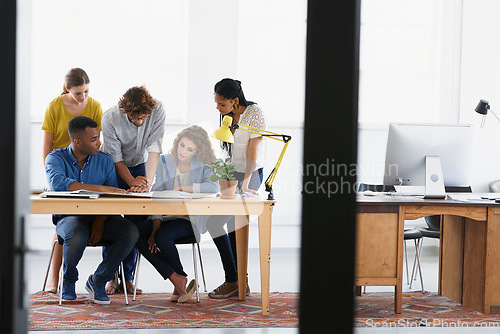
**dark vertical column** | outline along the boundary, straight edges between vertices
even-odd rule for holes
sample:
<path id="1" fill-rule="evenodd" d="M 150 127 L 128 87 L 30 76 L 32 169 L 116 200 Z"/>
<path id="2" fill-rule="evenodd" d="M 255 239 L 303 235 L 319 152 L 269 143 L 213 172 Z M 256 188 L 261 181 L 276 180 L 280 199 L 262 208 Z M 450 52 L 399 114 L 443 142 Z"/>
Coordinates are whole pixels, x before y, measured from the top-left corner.
<path id="1" fill-rule="evenodd" d="M 337 333 L 352 333 L 353 308 L 354 248 L 356 208 L 354 185 L 356 181 L 358 100 L 360 4 L 359 0 L 338 0 L 334 1 L 308 0 L 306 80 L 306 96 L 304 142 L 304 159 L 301 267 L 299 327 L 301 333 L 312 333 L 328 330 Z"/>
<path id="2" fill-rule="evenodd" d="M 0 126 L 0 152 L 2 159 L 0 166 L 0 202 L 1 222 L 0 245 L 0 333 L 27 333 L 27 315 L 26 302 L 24 294 L 23 229 L 22 215 L 19 214 L 19 201 L 20 195 L 19 186 L 15 183 L 18 177 L 28 178 L 29 147 L 24 148 L 27 155 L 25 166 L 18 166 L 16 155 L 16 130 L 17 126 L 16 103 L 16 23 L 17 13 L 15 0 L 1 0 L 0 5 L 0 31 L 2 50 L 0 54 L 0 99 L 2 108 Z M 28 206 L 23 209 L 29 211 L 29 201 Z M 24 137 L 29 135 L 25 132 Z M 25 172 L 24 176 L 19 174 Z"/>

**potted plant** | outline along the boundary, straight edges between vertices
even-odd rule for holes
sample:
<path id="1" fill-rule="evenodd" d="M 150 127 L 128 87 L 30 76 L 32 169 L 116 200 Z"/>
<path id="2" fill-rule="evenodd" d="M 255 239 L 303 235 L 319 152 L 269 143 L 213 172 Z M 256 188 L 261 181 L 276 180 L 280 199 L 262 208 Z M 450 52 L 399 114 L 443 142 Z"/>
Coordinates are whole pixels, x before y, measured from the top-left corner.
<path id="1" fill-rule="evenodd" d="M 221 199 L 227 199 L 233 198 L 236 196 L 235 193 L 238 182 L 234 177 L 235 165 L 229 163 L 231 158 L 220 159 L 219 157 L 214 163 L 210 164 L 205 164 L 215 173 L 209 178 L 213 182 L 219 181 L 221 192 Z"/>

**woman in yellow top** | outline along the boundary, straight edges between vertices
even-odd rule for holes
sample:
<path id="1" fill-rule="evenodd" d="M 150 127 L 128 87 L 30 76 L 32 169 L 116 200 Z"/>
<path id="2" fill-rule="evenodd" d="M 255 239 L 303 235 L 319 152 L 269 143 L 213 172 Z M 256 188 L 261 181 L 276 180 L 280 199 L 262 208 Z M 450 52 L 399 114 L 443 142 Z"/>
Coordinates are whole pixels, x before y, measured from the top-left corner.
<path id="1" fill-rule="evenodd" d="M 66 74 L 62 94 L 50 102 L 46 110 L 44 120 L 42 125 L 43 135 L 43 158 L 44 164 L 47 156 L 54 149 L 66 147 L 70 145 L 70 140 L 67 129 L 69 121 L 76 116 L 85 116 L 90 118 L 97 122 L 101 131 L 101 122 L 103 111 L 100 103 L 89 96 L 89 87 L 90 81 L 88 76 L 84 70 L 80 68 L 73 68 Z M 56 243 L 51 263 L 51 268 L 45 290 L 53 293 L 57 293 L 60 266 L 62 262 L 62 246 Z M 54 234 L 53 245 L 58 235 Z"/>

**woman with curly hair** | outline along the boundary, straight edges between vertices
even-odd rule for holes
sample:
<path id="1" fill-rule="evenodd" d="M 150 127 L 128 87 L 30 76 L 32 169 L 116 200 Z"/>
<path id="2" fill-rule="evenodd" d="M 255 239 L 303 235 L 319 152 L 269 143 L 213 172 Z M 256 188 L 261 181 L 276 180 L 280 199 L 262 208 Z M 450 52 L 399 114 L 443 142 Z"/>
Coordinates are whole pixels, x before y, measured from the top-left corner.
<path id="1" fill-rule="evenodd" d="M 190 299 L 196 288 L 194 279 L 186 289 L 187 275 L 183 269 L 175 243 L 176 240 L 195 236 L 199 241 L 199 235 L 207 231 L 207 221 L 218 216 L 152 216 L 138 225 L 140 236 L 136 245 L 141 254 L 152 264 L 165 280 L 169 279 L 175 287 L 170 300 L 182 303 Z M 218 184 L 209 180 L 212 173 L 211 169 L 205 165 L 214 162 L 216 158 L 207 133 L 203 128 L 194 125 L 182 130 L 175 139 L 169 154 L 161 155 L 156 174 L 156 181 L 153 187 L 153 191 L 175 190 L 196 193 L 218 193 Z"/>

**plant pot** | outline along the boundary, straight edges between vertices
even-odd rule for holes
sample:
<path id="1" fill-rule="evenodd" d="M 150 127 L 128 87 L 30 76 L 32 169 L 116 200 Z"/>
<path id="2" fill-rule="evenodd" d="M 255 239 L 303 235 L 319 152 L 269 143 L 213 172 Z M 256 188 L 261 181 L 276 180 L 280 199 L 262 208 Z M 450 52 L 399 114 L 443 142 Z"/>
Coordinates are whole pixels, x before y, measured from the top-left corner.
<path id="1" fill-rule="evenodd" d="M 232 199 L 237 197 L 237 195 L 235 195 L 236 188 L 238 184 L 238 180 L 231 180 L 233 181 L 227 180 L 219 180 L 219 182 L 221 193 L 221 199 Z"/>

